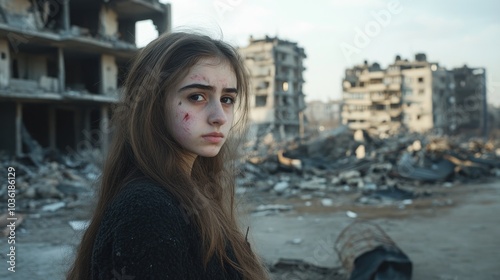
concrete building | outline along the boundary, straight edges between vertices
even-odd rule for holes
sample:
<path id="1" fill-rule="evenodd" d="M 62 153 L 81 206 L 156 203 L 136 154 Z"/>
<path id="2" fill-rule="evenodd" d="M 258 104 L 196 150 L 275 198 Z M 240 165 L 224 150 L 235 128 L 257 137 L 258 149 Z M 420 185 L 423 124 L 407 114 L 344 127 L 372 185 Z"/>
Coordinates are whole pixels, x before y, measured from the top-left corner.
<path id="1" fill-rule="evenodd" d="M 455 68 L 451 71 L 454 81 L 454 102 L 456 129 L 460 132 L 464 132 L 477 130 L 483 132 L 484 136 L 486 136 L 488 128 L 488 114 L 486 80 L 486 68 L 470 68 L 465 65 L 463 67 Z"/>
<path id="2" fill-rule="evenodd" d="M 88 0 L 62 0 L 58 1 L 44 0 L 35 1 L 25 0 L 5 0 L 0 2 L 0 119 L 3 124 L 1 128 L 0 150 L 12 154 L 20 156 L 31 151 L 34 143 L 44 149 L 74 150 L 92 147 L 102 148 L 106 151 L 108 133 L 105 133 L 110 113 L 110 106 L 118 101 L 118 96 L 128 64 L 137 49 L 135 42 L 135 25 L 137 21 L 151 19 L 160 33 L 170 30 L 170 6 L 155 0 L 132 0 L 110 1 Z"/>
<path id="3" fill-rule="evenodd" d="M 386 70 L 381 69 L 380 65 L 376 63 L 370 65 L 366 62 L 345 71 L 345 77 L 342 84 L 343 90 L 343 100 L 344 104 L 341 112 L 342 123 L 347 125 L 352 129 L 375 130 L 381 132 L 389 132 L 397 130 L 401 127 L 402 111 L 402 75 L 399 67 L 390 68 Z"/>
<path id="4" fill-rule="evenodd" d="M 342 100 L 331 100 L 326 102 L 315 100 L 306 103 L 306 108 L 304 112 L 305 118 L 306 127 L 312 131 L 319 131 L 334 128 L 341 124 Z"/>
<path id="5" fill-rule="evenodd" d="M 352 129 L 363 129 L 381 133 L 389 133 L 402 128 L 417 132 L 422 132 L 434 130 L 446 133 L 453 133 L 459 130 L 481 126 L 486 119 L 485 108 L 486 93 L 484 89 L 484 69 L 461 69 L 448 70 L 436 63 L 427 61 L 426 54 L 416 54 L 414 61 L 402 60 L 399 56 L 384 70 L 376 63 L 359 65 L 347 70 L 343 82 L 343 100 L 345 104 L 342 113 L 342 122 Z M 469 122 L 463 122 L 464 104 L 475 104 L 468 107 Z M 467 79 L 462 89 L 457 89 L 456 85 Z"/>
<path id="6" fill-rule="evenodd" d="M 305 108 L 304 95 L 302 90 L 304 81 L 303 76 L 304 67 L 303 60 L 307 57 L 303 48 L 299 47 L 296 43 L 267 36 L 263 39 L 254 39 L 250 36 L 249 45 L 239 50 L 243 57 L 251 76 L 251 96 L 250 103 L 251 107 L 250 118 L 254 129 L 259 136 L 271 131 L 279 140 L 300 135 L 302 131 L 303 113 Z"/>

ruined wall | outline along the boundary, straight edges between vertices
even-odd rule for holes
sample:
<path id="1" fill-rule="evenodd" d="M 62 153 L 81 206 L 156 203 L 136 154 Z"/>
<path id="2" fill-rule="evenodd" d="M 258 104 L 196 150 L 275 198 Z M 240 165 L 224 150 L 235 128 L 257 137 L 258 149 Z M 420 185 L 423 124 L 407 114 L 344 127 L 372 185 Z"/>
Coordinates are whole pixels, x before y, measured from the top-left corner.
<path id="1" fill-rule="evenodd" d="M 111 37 L 117 37 L 118 35 L 118 14 L 113 10 L 112 9 L 105 6 L 102 6 L 100 12 L 100 33 L 103 35 Z"/>
<path id="2" fill-rule="evenodd" d="M 432 83 L 432 73 L 430 67 L 403 70 L 404 80 L 403 89 L 404 87 L 403 96 L 403 120 L 406 125 L 411 131 L 422 132 L 429 130 L 433 128 L 433 101 L 432 96 L 433 92 Z"/>
<path id="3" fill-rule="evenodd" d="M 117 82 L 118 68 L 114 56 L 102 54 L 101 59 L 101 79 L 102 83 L 101 92 L 104 94 L 112 94 L 116 92 L 117 86 Z"/>
<path id="4" fill-rule="evenodd" d="M 275 85 L 274 80 L 275 74 L 275 66 L 273 56 L 273 43 L 260 42 L 251 44 L 246 47 L 239 50 L 242 55 L 245 59 L 245 63 L 251 76 L 250 100 L 250 106 L 252 109 L 250 112 L 250 118 L 252 122 L 259 124 L 268 124 L 275 121 L 274 108 L 275 101 L 274 98 L 274 91 Z"/>

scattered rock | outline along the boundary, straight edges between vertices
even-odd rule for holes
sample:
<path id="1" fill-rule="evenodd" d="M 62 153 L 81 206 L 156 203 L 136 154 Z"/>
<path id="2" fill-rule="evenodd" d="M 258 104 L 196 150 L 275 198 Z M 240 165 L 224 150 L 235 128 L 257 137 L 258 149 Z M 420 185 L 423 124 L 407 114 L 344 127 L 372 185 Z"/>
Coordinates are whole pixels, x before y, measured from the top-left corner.
<path id="1" fill-rule="evenodd" d="M 57 203 L 47 204 L 49 205 L 45 205 L 40 209 L 43 211 L 53 212 L 65 207 L 66 203 L 64 202 L 55 202 Z"/>

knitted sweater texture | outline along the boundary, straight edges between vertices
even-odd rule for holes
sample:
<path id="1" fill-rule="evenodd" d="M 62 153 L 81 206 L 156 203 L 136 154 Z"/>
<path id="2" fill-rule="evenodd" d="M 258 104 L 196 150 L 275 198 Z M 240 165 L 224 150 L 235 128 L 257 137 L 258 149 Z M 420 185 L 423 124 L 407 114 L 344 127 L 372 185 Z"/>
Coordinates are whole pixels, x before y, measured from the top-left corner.
<path id="1" fill-rule="evenodd" d="M 151 180 L 145 179 L 138 179 L 131 182 L 124 187 L 108 207 L 104 215 L 94 243 L 91 264 L 92 279 L 112 280 L 167 279 L 241 279 L 241 275 L 228 264 L 221 265 L 218 256 L 213 256 L 205 269 L 202 263 L 202 250 L 200 236 L 185 211 L 171 193 Z M 231 259 L 236 260 L 233 251 L 228 248 L 228 255 Z"/>

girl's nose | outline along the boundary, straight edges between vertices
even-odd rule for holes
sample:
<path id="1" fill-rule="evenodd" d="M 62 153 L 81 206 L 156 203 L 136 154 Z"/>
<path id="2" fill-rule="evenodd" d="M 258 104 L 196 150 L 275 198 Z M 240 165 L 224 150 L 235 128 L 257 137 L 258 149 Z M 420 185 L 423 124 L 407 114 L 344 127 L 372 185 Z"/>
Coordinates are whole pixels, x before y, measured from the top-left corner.
<path id="1" fill-rule="evenodd" d="M 227 117 L 222 105 L 219 100 L 213 101 L 210 107 L 210 112 L 208 118 L 209 123 L 212 125 L 216 125 L 220 126 L 224 125 L 227 121 Z"/>

